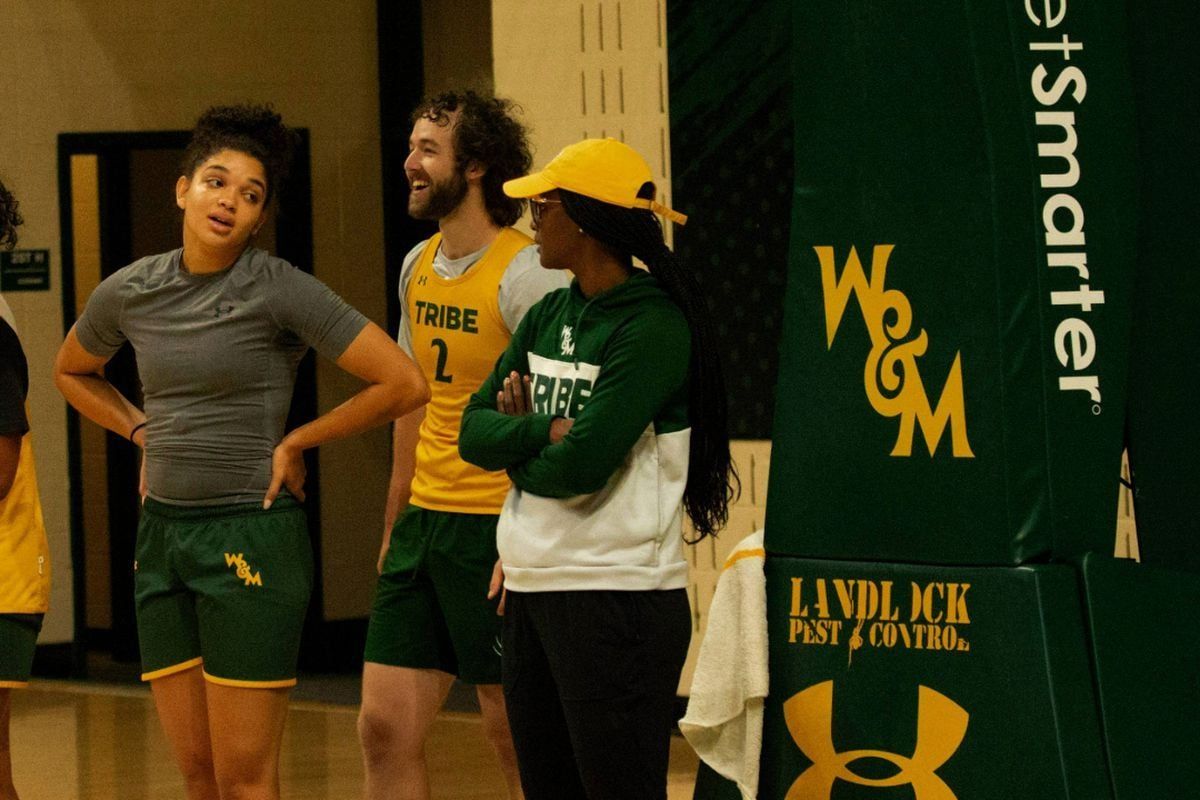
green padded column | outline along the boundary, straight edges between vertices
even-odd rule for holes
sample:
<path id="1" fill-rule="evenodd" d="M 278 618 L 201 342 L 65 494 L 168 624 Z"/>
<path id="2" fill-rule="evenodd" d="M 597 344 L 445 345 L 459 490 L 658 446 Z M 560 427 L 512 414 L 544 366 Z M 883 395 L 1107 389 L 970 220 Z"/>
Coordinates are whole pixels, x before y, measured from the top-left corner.
<path id="1" fill-rule="evenodd" d="M 820 561 L 774 557 L 766 562 L 771 687 L 765 714 L 760 796 L 764 800 L 1011 800 L 1015 798 L 1101 800 L 1111 797 L 1084 634 L 1079 589 L 1072 568 L 1061 566 L 961 568 Z"/>
<path id="2" fill-rule="evenodd" d="M 1117 800 L 1138 800 L 1142 798 L 1187 798 L 1200 796 L 1200 781 L 1196 774 L 1196 754 L 1200 746 L 1200 727 L 1196 719 L 1200 709 L 1200 627 L 1195 620 L 1196 609 L 1200 608 L 1200 576 L 1094 555 L 1085 557 L 1082 568 L 1105 738 Z"/>
<path id="3" fill-rule="evenodd" d="M 1195 406 L 1200 390 L 1200 375 L 1196 369 L 1200 331 L 1200 272 L 1195 263 L 1200 244 L 1195 183 L 1200 175 L 1200 151 L 1195 138 L 1200 126 L 1200 46 L 1200 5 L 1172 0 L 1130 0 L 1129 11 L 1139 153 L 1139 236 L 1129 409 L 1129 445 L 1134 484 L 1140 556 L 1145 563 L 1200 573 L 1200 517 L 1194 505 L 1200 478 L 1200 425 Z"/>
<path id="4" fill-rule="evenodd" d="M 937 563 L 1006 565 L 1112 548 L 1128 354 L 1129 292 L 1134 240 L 1133 138 L 1123 3 L 1111 0 L 1067 4 L 1058 0 L 973 0 L 954 2 L 811 2 L 796 6 L 793 49 L 796 170 L 791 249 L 766 527 L 768 552 L 811 557 Z"/>

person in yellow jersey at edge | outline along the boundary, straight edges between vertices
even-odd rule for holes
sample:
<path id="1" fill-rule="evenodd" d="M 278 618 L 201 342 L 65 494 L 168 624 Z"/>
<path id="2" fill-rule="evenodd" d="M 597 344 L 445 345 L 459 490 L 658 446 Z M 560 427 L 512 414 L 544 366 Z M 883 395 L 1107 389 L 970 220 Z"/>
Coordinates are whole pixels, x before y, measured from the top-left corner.
<path id="1" fill-rule="evenodd" d="M 49 600 L 50 566 L 42 513 L 38 493 L 26 405 L 28 390 L 28 368 L 10 308 L 0 295 L 0 800 L 18 800 L 12 773 L 9 733 L 11 690 L 28 685 L 36 641 Z M 0 249 L 11 249 L 16 243 L 16 228 L 22 223 L 16 199 L 0 182 Z"/>
<path id="2" fill-rule="evenodd" d="M 379 566 L 380 573 L 366 644 L 359 729 L 366 771 L 366 797 L 371 800 L 430 797 L 424 753 L 425 737 L 455 678 L 476 686 L 485 734 L 499 757 L 510 797 L 520 797 L 519 779 L 500 684 L 499 620 L 495 602 L 486 598 L 496 559 L 496 522 L 510 485 L 504 471 L 486 471 L 463 462 L 458 453 L 458 434 L 463 407 L 491 370 L 526 311 L 545 294 L 568 284 L 564 274 L 543 269 L 533 240 L 510 227 L 521 217 L 525 201 L 505 196 L 503 182 L 527 173 L 532 160 L 524 129 L 511 102 L 467 91 L 439 94 L 416 108 L 405 171 L 411 188 L 408 209 L 412 217 L 439 221 L 439 233 L 414 247 L 404 259 L 399 286 L 402 311 L 397 341 L 421 366 L 433 393 L 430 405 L 395 422 L 393 463 Z"/>

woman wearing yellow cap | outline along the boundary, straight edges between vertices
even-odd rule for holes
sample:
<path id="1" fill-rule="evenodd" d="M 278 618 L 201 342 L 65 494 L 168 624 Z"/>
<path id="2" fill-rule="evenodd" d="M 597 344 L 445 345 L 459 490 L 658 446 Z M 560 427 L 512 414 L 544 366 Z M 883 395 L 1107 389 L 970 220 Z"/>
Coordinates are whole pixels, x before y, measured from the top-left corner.
<path id="1" fill-rule="evenodd" d="M 700 538 L 721 528 L 737 480 L 729 456 L 724 385 L 700 288 L 665 245 L 656 213 L 682 223 L 687 218 L 656 202 L 651 170 L 634 149 L 610 139 L 580 142 L 563 150 L 543 171 L 504 184 L 509 196 L 530 198 L 543 267 L 574 272 L 572 286 L 549 294 L 531 309 L 464 415 L 459 449 L 465 459 L 487 469 L 507 469 L 513 483 L 497 526 L 506 605 L 502 642 L 504 690 L 526 798 L 664 798 L 675 691 L 691 634 L 681 524 L 685 510 Z M 648 273 L 633 266 L 635 257 L 650 267 Z"/>

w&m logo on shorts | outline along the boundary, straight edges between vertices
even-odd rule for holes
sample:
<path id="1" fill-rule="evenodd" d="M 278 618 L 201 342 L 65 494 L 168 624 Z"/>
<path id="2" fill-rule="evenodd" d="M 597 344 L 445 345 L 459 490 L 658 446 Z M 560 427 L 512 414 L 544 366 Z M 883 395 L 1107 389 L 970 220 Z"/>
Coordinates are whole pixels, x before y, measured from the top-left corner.
<path id="1" fill-rule="evenodd" d="M 225 553 L 224 556 L 227 566 L 232 567 L 236 565 L 236 573 L 238 578 L 243 580 L 246 586 L 254 585 L 261 587 L 263 584 L 261 577 L 261 572 L 252 572 L 250 565 L 244 560 L 244 554 L 240 553 L 236 554 Z"/>

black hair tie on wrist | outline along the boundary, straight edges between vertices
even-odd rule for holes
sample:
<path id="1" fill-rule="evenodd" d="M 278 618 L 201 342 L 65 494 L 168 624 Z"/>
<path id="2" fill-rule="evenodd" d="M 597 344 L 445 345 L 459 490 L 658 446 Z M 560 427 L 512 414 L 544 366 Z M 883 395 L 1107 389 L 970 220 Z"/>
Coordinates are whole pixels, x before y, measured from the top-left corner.
<path id="1" fill-rule="evenodd" d="M 138 431 L 147 425 L 147 421 L 143 421 L 133 427 L 128 437 L 131 442 L 134 442 L 134 437 Z"/>

